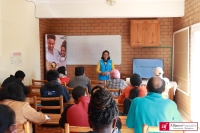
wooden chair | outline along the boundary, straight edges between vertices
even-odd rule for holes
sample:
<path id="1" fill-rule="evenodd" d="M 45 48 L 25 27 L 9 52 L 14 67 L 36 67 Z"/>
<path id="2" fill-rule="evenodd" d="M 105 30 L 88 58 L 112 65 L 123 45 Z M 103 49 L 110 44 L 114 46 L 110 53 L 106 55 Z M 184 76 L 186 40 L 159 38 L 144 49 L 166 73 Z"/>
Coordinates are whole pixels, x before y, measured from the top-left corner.
<path id="1" fill-rule="evenodd" d="M 60 111 L 59 117 L 60 115 L 60 118 L 63 111 L 63 96 L 57 97 L 38 97 L 34 96 L 34 107 L 37 111 L 38 107 L 37 104 L 38 102 L 36 101 L 54 101 L 56 100 L 60 101 L 60 106 L 42 106 L 42 109 L 59 109 Z M 39 124 L 35 124 L 35 133 L 49 133 L 49 131 L 55 132 L 59 132 L 64 133 L 64 130 L 63 129 L 59 127 L 58 129 L 58 127 L 54 128 L 43 127 L 38 125 Z M 54 124 L 59 125 L 59 118 L 55 121 L 48 121 L 45 123 L 43 124 L 56 125 Z"/>
<path id="2" fill-rule="evenodd" d="M 89 127 L 85 127 L 75 126 L 70 126 L 67 122 L 65 125 L 65 133 L 76 132 L 88 132 L 93 130 Z"/>
<path id="3" fill-rule="evenodd" d="M 120 129 L 121 133 L 134 133 L 134 129 L 133 128 L 129 128 L 126 126 L 127 127 L 123 127 Z"/>
<path id="4" fill-rule="evenodd" d="M 67 102 L 65 104 L 66 106 L 70 105 L 75 104 L 74 99 L 72 98 Z"/>
<path id="5" fill-rule="evenodd" d="M 121 132 L 124 133 L 134 133 L 134 129 L 133 128 L 129 128 L 126 126 L 126 122 L 127 116 L 117 116 L 120 118 L 122 125 Z"/>
<path id="6" fill-rule="evenodd" d="M 32 79 L 32 85 L 37 85 L 41 86 L 48 82 L 47 80 L 36 80 Z"/>
<path id="7" fill-rule="evenodd" d="M 122 89 L 118 89 L 112 88 L 110 89 L 111 88 L 107 89 L 108 91 L 112 93 L 112 92 L 117 93 L 121 92 L 120 93 L 120 95 L 122 91 L 120 90 Z M 120 96 L 114 96 L 114 98 L 118 98 Z"/>
<path id="8" fill-rule="evenodd" d="M 102 86 L 102 87 L 106 88 L 106 80 L 102 81 L 98 80 L 90 80 L 90 82 L 93 88 L 94 87 L 98 85 Z"/>
<path id="9" fill-rule="evenodd" d="M 61 82 L 62 87 L 63 86 L 67 86 L 66 82 Z"/>
<path id="10" fill-rule="evenodd" d="M 40 90 L 41 86 L 35 85 L 29 85 L 30 91 L 26 96 L 32 97 L 33 96 L 40 96 Z"/>
<path id="11" fill-rule="evenodd" d="M 155 132 L 164 132 L 159 130 L 159 126 L 149 126 L 146 124 L 144 124 L 142 129 L 142 133 Z M 183 131 L 171 131 L 172 133 L 183 133 Z M 170 132 L 170 131 L 169 131 L 169 132 Z"/>
<path id="12" fill-rule="evenodd" d="M 31 133 L 31 130 L 32 126 L 31 122 L 28 121 L 23 124 L 24 129 L 24 133 Z"/>

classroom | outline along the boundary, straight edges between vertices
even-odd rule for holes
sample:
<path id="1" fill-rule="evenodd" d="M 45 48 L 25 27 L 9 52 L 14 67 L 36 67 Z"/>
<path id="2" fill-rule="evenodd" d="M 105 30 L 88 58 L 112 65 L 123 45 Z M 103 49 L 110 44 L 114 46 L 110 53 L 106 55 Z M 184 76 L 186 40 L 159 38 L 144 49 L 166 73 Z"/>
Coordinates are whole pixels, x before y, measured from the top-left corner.
<path id="1" fill-rule="evenodd" d="M 78 0 L 74 1 L 66 0 L 0 0 L 0 87 L 4 80 L 10 75 L 14 75 L 16 71 L 21 70 L 25 72 L 26 76 L 23 81 L 24 85 L 28 86 L 32 84 L 32 79 L 39 80 L 46 80 L 45 47 L 45 35 L 50 34 L 72 36 L 120 35 L 121 39 L 121 63 L 115 65 L 115 69 L 119 70 L 124 80 L 133 74 L 133 58 L 156 59 L 161 59 L 164 61 L 163 68 L 165 77 L 177 83 L 177 87 L 172 97 L 176 104 L 184 122 L 200 122 L 200 110 L 197 106 L 200 99 L 197 94 L 200 93 L 197 86 L 199 73 L 198 66 L 198 52 L 200 49 L 195 43 L 199 43 L 200 35 L 195 33 L 200 32 L 200 0 L 140 0 L 142 1 L 134 0 Z M 144 21 L 154 21 L 158 22 L 158 27 L 157 42 L 147 45 L 148 38 L 139 37 L 137 38 L 134 32 L 139 30 L 130 27 L 135 23 Z M 100 58 L 92 65 L 86 65 L 82 64 L 78 65 L 66 65 L 67 77 L 74 78 L 74 71 L 77 66 L 83 66 L 86 76 L 91 80 L 98 80 L 98 74 L 96 71 L 97 63 L 101 58 L 101 54 L 95 56 Z M 20 54 L 21 61 L 19 65 L 11 64 L 14 54 Z M 133 42 L 135 38 L 142 39 L 140 45 Z M 184 33 L 181 31 L 185 31 L 186 36 L 180 36 Z M 148 34 L 141 32 L 138 36 L 142 34 Z M 109 54 L 112 60 L 112 53 Z M 185 54 L 182 50 L 186 50 Z M 187 77 L 186 80 L 182 78 Z"/>

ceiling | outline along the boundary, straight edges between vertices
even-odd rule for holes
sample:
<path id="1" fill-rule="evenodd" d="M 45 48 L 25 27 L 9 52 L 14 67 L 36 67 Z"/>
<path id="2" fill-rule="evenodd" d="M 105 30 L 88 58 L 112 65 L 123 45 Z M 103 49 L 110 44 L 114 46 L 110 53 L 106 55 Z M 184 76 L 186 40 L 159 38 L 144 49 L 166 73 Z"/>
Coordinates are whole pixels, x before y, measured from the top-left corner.
<path id="1" fill-rule="evenodd" d="M 142 18 L 163 17 L 182 17 L 184 14 L 184 4 L 185 0 L 110 0 L 114 2 L 112 4 L 108 2 L 106 1 L 108 0 L 26 0 L 29 2 L 33 2 L 35 5 L 35 16 L 38 18 Z"/>

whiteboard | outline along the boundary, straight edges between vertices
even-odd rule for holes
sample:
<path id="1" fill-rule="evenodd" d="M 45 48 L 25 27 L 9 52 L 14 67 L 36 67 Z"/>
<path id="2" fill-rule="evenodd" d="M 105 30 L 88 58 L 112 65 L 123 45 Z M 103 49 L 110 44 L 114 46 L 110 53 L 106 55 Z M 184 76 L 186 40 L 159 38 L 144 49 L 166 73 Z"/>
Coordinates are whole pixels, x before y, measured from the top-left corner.
<path id="1" fill-rule="evenodd" d="M 115 65 L 120 65 L 121 63 L 121 36 L 119 35 L 96 35 L 94 36 L 67 36 L 67 65 L 97 65 L 98 61 L 101 59 L 102 53 L 104 50 L 108 50 L 109 51 L 111 60 L 113 61 Z"/>

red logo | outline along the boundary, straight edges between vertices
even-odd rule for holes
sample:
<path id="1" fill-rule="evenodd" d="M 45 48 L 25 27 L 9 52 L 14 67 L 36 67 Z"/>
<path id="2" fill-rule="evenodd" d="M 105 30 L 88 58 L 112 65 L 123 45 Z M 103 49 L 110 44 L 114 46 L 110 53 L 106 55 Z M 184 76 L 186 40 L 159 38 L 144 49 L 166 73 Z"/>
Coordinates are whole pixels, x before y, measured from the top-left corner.
<path id="1" fill-rule="evenodd" d="M 159 126 L 159 130 L 162 131 L 169 131 L 169 122 L 160 122 Z"/>

